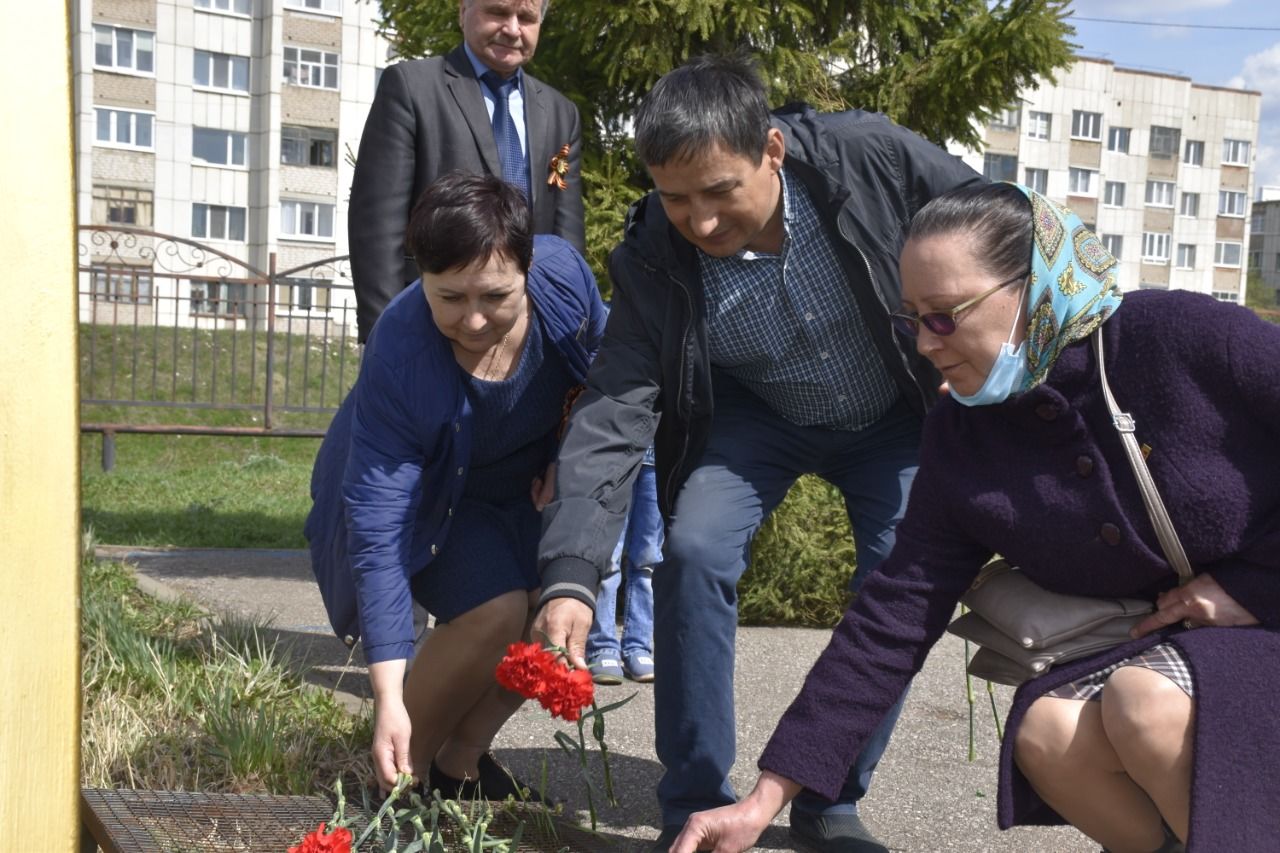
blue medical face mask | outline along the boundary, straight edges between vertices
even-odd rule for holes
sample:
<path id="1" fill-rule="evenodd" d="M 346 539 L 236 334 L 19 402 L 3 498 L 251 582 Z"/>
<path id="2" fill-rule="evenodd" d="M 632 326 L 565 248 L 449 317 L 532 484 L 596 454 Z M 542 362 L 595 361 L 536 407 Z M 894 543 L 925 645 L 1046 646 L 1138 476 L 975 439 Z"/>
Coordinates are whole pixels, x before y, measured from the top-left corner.
<path id="1" fill-rule="evenodd" d="M 970 406 L 992 405 L 1002 402 L 1023 384 L 1028 374 L 1026 363 L 1026 339 L 1015 348 L 1011 343 L 1019 322 L 1023 320 L 1022 301 L 1021 294 L 1008 340 L 1002 344 L 1001 349 L 981 387 L 972 395 L 961 395 L 952 391 L 951 396 L 963 405 Z"/>

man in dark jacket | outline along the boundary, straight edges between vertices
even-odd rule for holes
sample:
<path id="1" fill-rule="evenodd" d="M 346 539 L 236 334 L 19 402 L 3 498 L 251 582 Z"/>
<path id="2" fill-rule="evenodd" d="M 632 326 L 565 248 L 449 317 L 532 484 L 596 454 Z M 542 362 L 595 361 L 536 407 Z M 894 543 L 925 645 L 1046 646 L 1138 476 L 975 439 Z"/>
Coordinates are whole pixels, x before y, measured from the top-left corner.
<path id="1" fill-rule="evenodd" d="M 896 259 L 912 214 L 934 196 L 981 178 L 957 160 L 879 115 L 855 111 L 822 116 L 804 107 L 769 113 L 763 88 L 753 69 L 735 60 L 699 58 L 661 78 L 636 116 L 636 146 L 658 188 L 629 211 L 623 242 L 610 256 L 615 302 L 601 349 L 570 422 L 560 455 L 556 499 L 544 510 L 542 607 L 536 626 L 580 664 L 598 580 L 625 517 L 631 486 L 645 449 L 655 440 L 660 504 L 668 523 L 664 571 L 655 576 L 656 745 L 666 772 L 658 788 L 664 827 L 656 849 L 666 849 L 690 813 L 734 801 L 727 777 L 734 760 L 733 662 L 737 587 L 754 533 L 802 473 L 816 473 L 842 490 L 860 561 L 853 588 L 889 552 L 914 473 L 921 420 L 940 379 L 907 341 L 896 340 L 887 317 L 901 302 Z M 854 766 L 837 802 L 806 793 L 792 802 L 791 830 L 819 851 L 884 851 L 862 826 L 855 810 L 897 719 L 895 707 Z"/>
<path id="2" fill-rule="evenodd" d="M 458 0 L 463 44 L 444 56 L 395 64 L 385 69 L 362 134 L 352 186 L 348 227 L 359 339 L 363 343 L 386 304 L 419 274 L 403 245 L 410 209 L 426 186 L 450 171 L 497 175 L 522 188 L 530 201 L 534 233 L 554 233 L 584 251 L 584 231 L 580 168 L 581 127 L 578 109 L 558 91 L 521 70 L 533 56 L 549 0 Z"/>

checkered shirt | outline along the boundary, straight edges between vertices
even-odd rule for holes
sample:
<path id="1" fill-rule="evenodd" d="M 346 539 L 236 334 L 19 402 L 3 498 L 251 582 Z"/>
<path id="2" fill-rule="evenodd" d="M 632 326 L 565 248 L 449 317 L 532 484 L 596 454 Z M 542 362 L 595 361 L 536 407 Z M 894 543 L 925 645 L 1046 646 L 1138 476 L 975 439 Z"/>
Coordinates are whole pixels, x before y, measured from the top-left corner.
<path id="1" fill-rule="evenodd" d="M 761 397 L 777 414 L 798 425 L 857 430 L 874 423 L 894 404 L 899 392 L 870 336 L 848 280 L 806 187 L 799 180 L 789 181 L 781 170 L 785 236 L 780 254 L 743 251 L 724 259 L 697 252 L 707 308 L 711 361 Z"/>

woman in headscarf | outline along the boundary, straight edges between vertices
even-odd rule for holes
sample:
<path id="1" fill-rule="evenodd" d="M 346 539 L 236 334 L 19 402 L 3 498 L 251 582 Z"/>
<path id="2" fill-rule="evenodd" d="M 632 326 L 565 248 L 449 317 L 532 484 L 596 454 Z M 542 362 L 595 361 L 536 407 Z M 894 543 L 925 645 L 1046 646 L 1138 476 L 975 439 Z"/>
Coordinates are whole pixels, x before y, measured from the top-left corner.
<path id="1" fill-rule="evenodd" d="M 931 202 L 916 216 L 901 257 L 904 303 L 893 321 L 941 371 L 951 390 L 927 418 L 919 470 L 893 552 L 867 580 L 758 761 L 763 772 L 752 793 L 734 806 L 694 815 L 671 850 L 738 851 L 750 846 L 777 812 L 805 786 L 832 797 L 863 742 L 924 662 L 980 568 L 997 553 L 1054 593 L 1150 599 L 1157 609 L 1135 628 L 1133 640 L 1025 682 L 1014 697 L 1000 756 L 999 825 L 1071 823 L 1111 851 L 1272 850 L 1280 834 L 1280 511 L 1280 329 L 1242 308 L 1183 291 L 1120 292 L 1114 259 L 1074 213 L 1022 186 L 993 184 L 956 190 Z M 1134 416 L 1138 440 L 1196 576 L 1184 587 L 1166 559 L 1102 394 L 1092 336 L 1101 335 L 1107 375 L 1120 407 Z"/>

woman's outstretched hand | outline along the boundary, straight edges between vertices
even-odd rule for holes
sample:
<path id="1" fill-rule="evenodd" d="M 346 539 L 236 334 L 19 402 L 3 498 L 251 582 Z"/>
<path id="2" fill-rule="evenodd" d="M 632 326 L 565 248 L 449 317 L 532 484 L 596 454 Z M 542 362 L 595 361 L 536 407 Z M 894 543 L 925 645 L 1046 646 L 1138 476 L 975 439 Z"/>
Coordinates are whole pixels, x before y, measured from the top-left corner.
<path id="1" fill-rule="evenodd" d="M 1150 615 L 1135 627 L 1132 633 L 1135 638 L 1178 622 L 1185 622 L 1188 627 L 1211 626 L 1238 626 L 1258 624 L 1258 620 L 1245 608 L 1225 591 L 1209 573 L 1198 575 L 1185 585 L 1176 587 L 1161 594 L 1157 599 L 1157 611 Z"/>
<path id="2" fill-rule="evenodd" d="M 375 700 L 374 727 L 371 750 L 372 763 L 380 786 L 386 792 L 394 787 L 400 773 L 413 775 L 413 767 L 410 755 L 411 721 L 403 700 L 402 686 L 406 664 L 405 660 L 391 660 L 372 664 L 369 669 Z"/>
<path id="3" fill-rule="evenodd" d="M 691 853 L 701 850 L 717 853 L 740 853 L 751 848 L 764 830 L 783 807 L 801 791 L 801 785 L 770 771 L 764 771 L 750 794 L 738 803 L 692 815 L 670 849 L 672 853 Z"/>

